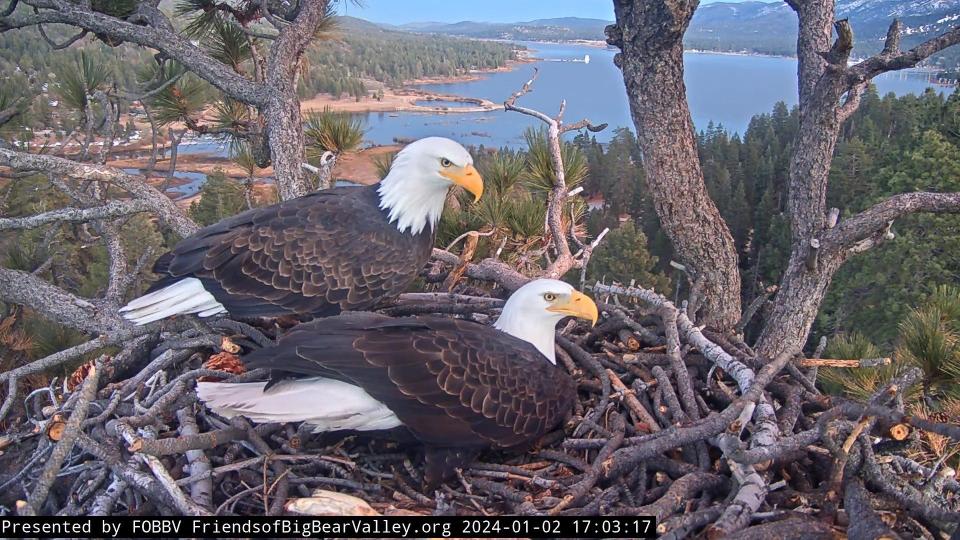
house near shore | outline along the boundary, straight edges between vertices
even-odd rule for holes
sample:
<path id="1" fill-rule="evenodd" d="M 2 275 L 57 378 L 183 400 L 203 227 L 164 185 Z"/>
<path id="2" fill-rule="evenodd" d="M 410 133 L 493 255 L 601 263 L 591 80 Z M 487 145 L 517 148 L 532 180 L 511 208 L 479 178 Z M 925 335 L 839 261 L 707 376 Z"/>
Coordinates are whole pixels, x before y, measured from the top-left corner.
<path id="1" fill-rule="evenodd" d="M 585 200 L 587 205 L 588 211 L 594 211 L 603 210 L 605 207 L 605 200 L 604 196 L 600 193 L 596 193 L 586 197 Z"/>

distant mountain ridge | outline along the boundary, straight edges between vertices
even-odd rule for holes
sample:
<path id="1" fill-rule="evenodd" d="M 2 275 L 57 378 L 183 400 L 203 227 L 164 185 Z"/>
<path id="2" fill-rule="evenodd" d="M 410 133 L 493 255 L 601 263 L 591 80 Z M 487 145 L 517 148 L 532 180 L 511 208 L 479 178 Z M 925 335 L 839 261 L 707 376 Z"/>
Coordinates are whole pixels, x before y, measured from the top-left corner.
<path id="1" fill-rule="evenodd" d="M 436 23 L 418 22 L 401 25 L 393 28 L 410 31 L 429 33 L 453 34 L 477 38 L 525 40 L 562 40 L 583 39 L 600 40 L 604 39 L 603 29 L 610 21 L 595 19 L 572 17 L 542 19 L 512 23 L 497 23 L 466 21 L 451 23 Z"/>
<path id="2" fill-rule="evenodd" d="M 691 48 L 729 51 L 746 50 L 774 54 L 791 54 L 795 53 L 797 30 L 795 13 L 783 2 L 770 3 L 754 1 L 741 3 L 721 2 L 701 6 L 696 12 L 686 35 L 687 46 Z M 941 34 L 960 23 L 960 0 L 838 0 L 836 17 L 849 19 L 855 36 L 855 54 L 863 56 L 880 50 L 888 28 L 894 18 L 900 19 L 904 30 L 903 47 L 909 47 L 931 37 Z M 960 55 L 951 50 L 954 59 Z"/>
<path id="3" fill-rule="evenodd" d="M 743 51 L 790 56 L 795 53 L 797 26 L 795 13 L 783 2 L 748 1 L 744 2 L 720 2 L 702 5 L 697 10 L 685 37 L 686 46 L 694 49 L 728 51 Z M 944 32 L 960 23 L 960 0 L 837 0 L 837 18 L 849 18 L 854 31 L 857 55 L 864 56 L 880 50 L 888 27 L 893 18 L 899 18 L 904 27 L 903 47 L 909 47 Z M 454 23 L 418 22 L 396 26 L 380 25 L 390 29 L 422 33 L 450 34 L 476 38 L 519 40 L 604 40 L 604 27 L 612 21 L 573 17 L 562 17 L 510 23 L 463 21 Z M 941 54 L 942 61 L 951 66 L 960 61 L 960 46 Z"/>

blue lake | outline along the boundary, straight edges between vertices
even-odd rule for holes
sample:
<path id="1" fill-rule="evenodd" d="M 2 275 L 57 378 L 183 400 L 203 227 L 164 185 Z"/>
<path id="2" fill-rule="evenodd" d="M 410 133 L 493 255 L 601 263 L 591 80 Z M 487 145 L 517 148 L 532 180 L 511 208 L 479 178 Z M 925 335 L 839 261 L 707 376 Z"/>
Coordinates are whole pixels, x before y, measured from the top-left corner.
<path id="1" fill-rule="evenodd" d="M 533 50 L 539 61 L 521 65 L 513 71 L 490 74 L 479 80 L 459 83 L 423 85 L 423 89 L 468 97 L 483 98 L 500 103 L 529 79 L 535 65 L 540 71 L 532 92 L 519 99 L 518 104 L 535 108 L 551 114 L 557 111 L 561 100 L 566 99 L 565 121 L 574 122 L 586 117 L 596 124 L 608 123 L 611 127 L 596 136 L 601 142 L 610 138 L 614 127 L 633 127 L 621 73 L 613 64 L 614 51 L 590 46 L 528 42 L 523 44 Z M 791 106 L 797 103 L 796 60 L 788 58 L 699 53 L 686 53 L 685 58 L 688 99 L 696 129 L 705 129 L 711 121 L 735 132 L 744 132 L 752 115 L 770 112 L 777 101 L 783 101 Z M 523 128 L 539 124 L 537 120 L 514 112 L 495 111 L 483 113 L 364 113 L 367 141 L 378 144 L 390 144 L 395 137 L 414 138 L 435 135 L 450 137 L 469 145 L 504 146 L 523 146 Z M 926 73 L 907 72 L 884 75 L 874 80 L 880 93 L 920 94 L 929 86 Z M 940 92 L 951 92 L 953 88 L 937 87 Z M 591 61 L 583 63 L 584 55 L 589 55 Z"/>

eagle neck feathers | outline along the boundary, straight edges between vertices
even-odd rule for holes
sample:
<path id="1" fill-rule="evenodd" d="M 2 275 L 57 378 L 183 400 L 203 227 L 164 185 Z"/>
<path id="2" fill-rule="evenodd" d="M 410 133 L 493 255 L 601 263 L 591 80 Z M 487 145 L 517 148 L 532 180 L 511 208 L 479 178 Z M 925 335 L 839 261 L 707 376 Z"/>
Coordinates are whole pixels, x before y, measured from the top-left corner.
<path id="1" fill-rule="evenodd" d="M 429 225 L 434 231 L 440 219 L 450 184 L 443 179 L 426 171 L 417 170 L 414 160 L 404 152 L 400 152 L 396 157 L 389 173 L 379 184 L 377 191 L 380 199 L 379 207 L 388 212 L 388 221 L 394 224 L 400 232 L 408 231 L 414 235 L 421 233 Z"/>

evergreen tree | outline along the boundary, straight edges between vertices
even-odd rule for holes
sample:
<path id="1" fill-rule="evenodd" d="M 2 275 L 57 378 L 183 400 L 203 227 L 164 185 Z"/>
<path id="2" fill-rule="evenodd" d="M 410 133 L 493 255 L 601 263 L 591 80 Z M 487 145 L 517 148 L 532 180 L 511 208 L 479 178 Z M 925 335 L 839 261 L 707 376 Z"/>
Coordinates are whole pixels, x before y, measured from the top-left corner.
<path id="1" fill-rule="evenodd" d="M 243 186 L 226 175 L 222 169 L 217 168 L 208 177 L 199 193 L 200 198 L 192 203 L 190 207 L 191 217 L 198 223 L 202 225 L 209 225 L 247 209 L 247 204 Z"/>
<path id="2" fill-rule="evenodd" d="M 633 221 L 627 221 L 609 233 L 594 252 L 588 265 L 587 276 L 589 282 L 599 281 L 629 283 L 634 280 L 643 287 L 654 289 L 662 293 L 670 293 L 670 281 L 663 273 L 656 271 L 659 259 L 648 252 L 646 235 L 634 225 Z"/>

